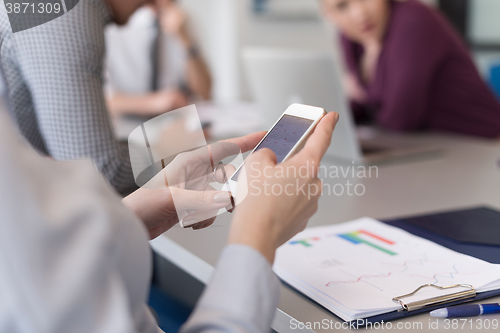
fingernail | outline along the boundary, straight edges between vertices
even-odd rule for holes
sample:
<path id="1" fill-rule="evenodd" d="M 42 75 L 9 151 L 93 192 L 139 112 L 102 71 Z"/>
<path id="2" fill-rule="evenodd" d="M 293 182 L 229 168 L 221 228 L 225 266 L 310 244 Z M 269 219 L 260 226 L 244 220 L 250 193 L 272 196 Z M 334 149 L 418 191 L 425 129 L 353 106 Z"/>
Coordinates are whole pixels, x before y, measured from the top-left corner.
<path id="1" fill-rule="evenodd" d="M 339 114 L 337 113 L 336 112 L 335 121 L 338 122 L 339 118 Z"/>
<path id="2" fill-rule="evenodd" d="M 230 194 L 227 192 L 220 192 L 214 195 L 214 203 L 219 203 L 217 204 L 224 203 L 229 203 L 230 201 Z"/>

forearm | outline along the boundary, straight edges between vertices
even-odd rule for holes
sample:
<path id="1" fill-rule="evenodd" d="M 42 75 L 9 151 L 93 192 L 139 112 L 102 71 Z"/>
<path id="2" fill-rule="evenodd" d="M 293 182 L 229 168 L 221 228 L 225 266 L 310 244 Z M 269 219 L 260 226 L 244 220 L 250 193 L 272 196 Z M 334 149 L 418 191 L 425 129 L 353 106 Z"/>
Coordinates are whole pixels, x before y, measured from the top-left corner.
<path id="1" fill-rule="evenodd" d="M 428 118 L 428 111 L 427 106 L 428 96 L 424 88 L 421 88 L 421 91 L 413 91 L 411 87 L 407 87 L 406 89 L 398 89 L 390 92 L 392 96 L 389 96 L 384 106 L 378 111 L 376 116 L 378 124 L 386 128 L 396 131 L 410 131 L 422 128 L 425 124 Z"/>
<path id="2" fill-rule="evenodd" d="M 183 45 L 188 52 L 188 57 L 186 66 L 187 78 L 187 82 L 190 89 L 197 95 L 206 100 L 211 99 L 212 79 L 209 70 L 203 58 L 196 49 L 193 41 L 187 32 L 184 31 L 179 37 Z"/>
<path id="3" fill-rule="evenodd" d="M 187 64 L 187 80 L 189 88 L 198 96 L 199 96 L 205 100 L 209 100 L 211 97 L 212 84 L 212 80 L 208 69 L 205 62 L 199 55 L 193 56 L 190 55 Z"/>
<path id="4" fill-rule="evenodd" d="M 126 114 L 137 114 L 142 115 L 151 114 L 156 112 L 156 108 L 153 104 L 154 95 L 153 93 L 137 95 L 125 94 L 119 93 L 115 93 L 110 97 L 108 97 L 107 102 L 108 108 L 111 113 L 115 115 Z"/>
<path id="5" fill-rule="evenodd" d="M 386 128 L 397 131 L 410 131 L 419 129 L 425 126 L 429 117 L 429 106 L 430 87 L 432 83 L 434 68 L 432 64 L 420 64 L 421 70 L 416 70 L 411 63 L 405 62 L 399 64 L 395 64 L 387 76 L 382 106 L 376 115 L 378 124 Z"/>

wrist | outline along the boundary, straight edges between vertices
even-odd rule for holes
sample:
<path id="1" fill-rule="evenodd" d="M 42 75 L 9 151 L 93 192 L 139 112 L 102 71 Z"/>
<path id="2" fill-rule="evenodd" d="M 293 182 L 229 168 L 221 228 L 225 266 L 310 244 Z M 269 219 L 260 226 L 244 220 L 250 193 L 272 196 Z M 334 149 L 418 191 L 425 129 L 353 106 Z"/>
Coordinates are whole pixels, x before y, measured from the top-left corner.
<path id="1" fill-rule="evenodd" d="M 187 51 L 189 58 L 194 59 L 199 58 L 199 51 L 197 47 L 193 45 L 191 47 L 187 49 Z"/>
<path id="2" fill-rule="evenodd" d="M 253 238 L 249 237 L 237 238 L 230 237 L 228 244 L 236 244 L 249 246 L 257 251 L 261 254 L 267 259 L 271 266 L 273 265 L 275 257 L 276 248 L 260 240 Z"/>
<path id="3" fill-rule="evenodd" d="M 273 264 L 278 241 L 275 239 L 273 231 L 268 227 L 272 223 L 262 223 L 263 221 L 253 217 L 251 221 L 247 219 L 240 220 L 236 215 L 229 235 L 228 244 L 241 244 L 249 246 L 253 248 L 259 252 L 268 260 L 271 265 Z"/>

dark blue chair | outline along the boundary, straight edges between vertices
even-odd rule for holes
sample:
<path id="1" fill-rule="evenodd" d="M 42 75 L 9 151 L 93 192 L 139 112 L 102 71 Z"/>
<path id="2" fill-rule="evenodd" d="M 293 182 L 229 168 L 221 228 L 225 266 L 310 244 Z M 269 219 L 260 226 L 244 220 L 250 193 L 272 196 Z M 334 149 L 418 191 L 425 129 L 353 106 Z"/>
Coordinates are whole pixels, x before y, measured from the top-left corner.
<path id="1" fill-rule="evenodd" d="M 148 305 L 154 310 L 161 329 L 167 333 L 173 333 L 178 332 L 181 326 L 188 318 L 192 311 L 193 310 L 168 295 L 153 284 L 151 287 L 149 296 Z"/>

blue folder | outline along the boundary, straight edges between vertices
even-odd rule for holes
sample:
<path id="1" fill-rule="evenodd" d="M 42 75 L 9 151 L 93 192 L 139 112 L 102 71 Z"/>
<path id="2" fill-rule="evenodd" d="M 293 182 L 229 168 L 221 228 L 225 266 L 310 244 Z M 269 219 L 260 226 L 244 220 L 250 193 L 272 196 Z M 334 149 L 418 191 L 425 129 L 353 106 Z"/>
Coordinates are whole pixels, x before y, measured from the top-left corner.
<path id="1" fill-rule="evenodd" d="M 435 213 L 427 215 L 404 218 L 387 221 L 383 223 L 400 228 L 415 235 L 429 240 L 460 253 L 468 255 L 496 264 L 500 264 L 500 218 L 500 212 L 488 207 L 478 207 L 469 209 L 454 211 Z M 398 310 L 364 319 L 362 324 L 353 327 L 363 327 L 370 323 L 383 322 L 426 312 L 446 306 L 440 304 L 418 310 L 410 311 Z M 446 303 L 447 307 L 500 295 L 500 290 L 491 291 L 478 293 L 474 298 Z"/>

